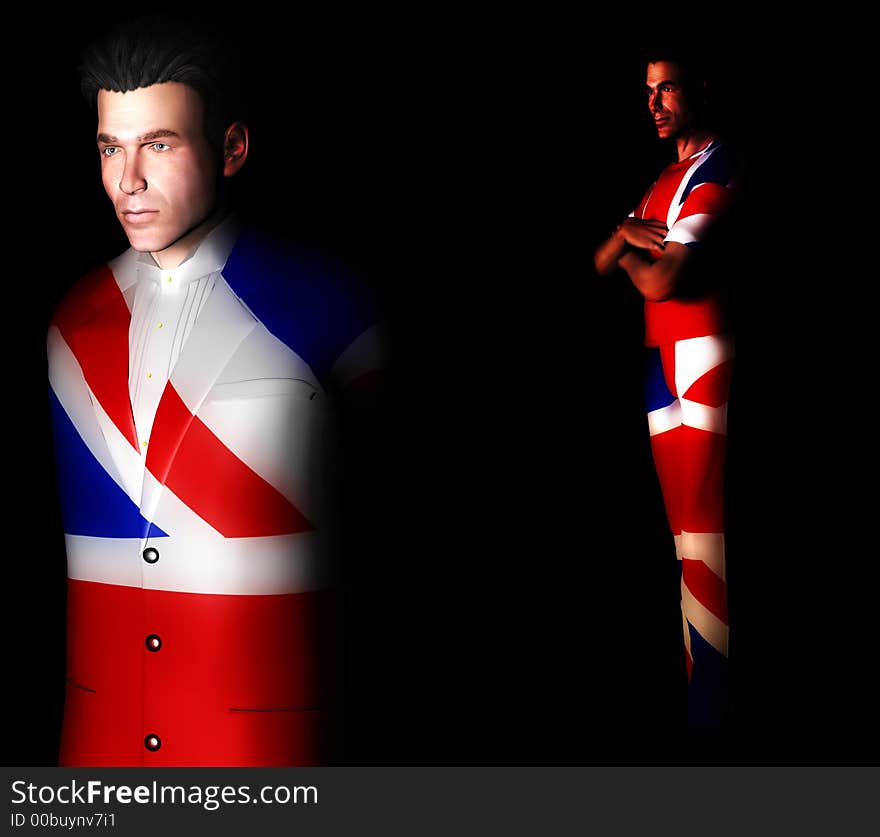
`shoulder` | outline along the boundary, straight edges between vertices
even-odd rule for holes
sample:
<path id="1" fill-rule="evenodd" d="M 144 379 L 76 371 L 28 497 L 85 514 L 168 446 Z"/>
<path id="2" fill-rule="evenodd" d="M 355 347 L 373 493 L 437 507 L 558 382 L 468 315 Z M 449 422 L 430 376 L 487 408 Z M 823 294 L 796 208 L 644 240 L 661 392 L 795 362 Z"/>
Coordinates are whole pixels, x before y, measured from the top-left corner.
<path id="1" fill-rule="evenodd" d="M 745 159 L 740 149 L 723 139 L 716 139 L 701 157 L 693 173 L 692 181 L 694 185 L 698 183 L 711 183 L 732 188 L 737 186 L 742 176 L 745 165 Z"/>
<path id="2" fill-rule="evenodd" d="M 87 321 L 97 312 L 109 306 L 124 304 L 123 292 L 136 278 L 134 265 L 138 254 L 130 248 L 115 258 L 97 266 L 83 274 L 64 291 L 52 311 L 50 324 L 59 327 L 62 331 Z"/>
<path id="3" fill-rule="evenodd" d="M 349 346 L 373 331 L 385 318 L 378 293 L 361 271 L 326 252 L 308 248 L 262 230 L 247 227 L 242 230 L 222 270 L 222 277 L 233 293 L 251 313 L 270 333 L 307 362 L 321 381 L 327 380 L 334 365 Z"/>
<path id="4" fill-rule="evenodd" d="M 360 271 L 328 253 L 305 247 L 258 229 L 247 227 L 240 233 L 222 271 L 223 278 L 238 297 L 272 330 L 273 325 L 285 331 L 292 325 L 302 328 L 309 326 L 352 328 L 363 327 L 381 317 L 379 301 L 375 290 Z"/>
<path id="5" fill-rule="evenodd" d="M 253 293 L 274 293 L 278 294 L 307 293 L 309 289 L 321 286 L 324 298 L 333 295 L 369 296 L 369 285 L 357 269 L 328 252 L 303 246 L 272 233 L 252 227 L 245 227 L 237 238 L 223 269 L 224 279 L 232 280 Z"/>

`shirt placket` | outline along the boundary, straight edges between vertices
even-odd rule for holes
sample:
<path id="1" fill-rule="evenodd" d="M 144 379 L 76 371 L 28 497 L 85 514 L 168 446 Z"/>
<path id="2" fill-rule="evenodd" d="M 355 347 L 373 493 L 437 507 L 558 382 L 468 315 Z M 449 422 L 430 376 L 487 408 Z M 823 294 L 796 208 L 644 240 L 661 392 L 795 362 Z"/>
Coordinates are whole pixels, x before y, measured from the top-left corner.
<path id="1" fill-rule="evenodd" d="M 140 370 L 141 379 L 135 406 L 135 420 L 142 456 L 141 491 L 141 512 L 144 519 L 151 522 L 157 497 L 152 495 L 148 508 L 144 507 L 143 485 L 146 474 L 146 460 L 158 406 L 169 378 L 171 353 L 185 295 L 172 286 L 175 277 L 169 274 L 162 274 L 158 291 L 146 322 Z M 143 638 L 142 658 L 141 733 L 143 737 L 142 764 L 152 764 L 156 756 L 151 755 L 168 745 L 163 702 L 156 693 L 156 675 L 166 663 L 164 645 L 169 631 L 160 607 L 157 611 L 149 576 L 154 575 L 162 560 L 169 560 L 166 548 L 168 538 L 152 536 L 148 524 L 139 545 L 141 558 L 142 614 L 141 634 Z"/>

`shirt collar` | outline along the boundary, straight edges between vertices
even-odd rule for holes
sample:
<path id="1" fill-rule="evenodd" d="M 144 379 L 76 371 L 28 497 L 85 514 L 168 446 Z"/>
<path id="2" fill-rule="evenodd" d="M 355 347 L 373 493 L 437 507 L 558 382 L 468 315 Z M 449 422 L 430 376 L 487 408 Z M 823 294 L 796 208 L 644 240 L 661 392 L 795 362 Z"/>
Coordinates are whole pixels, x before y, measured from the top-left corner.
<path id="1" fill-rule="evenodd" d="M 711 136 L 702 147 L 690 155 L 687 159 L 689 160 L 701 155 L 705 154 L 712 150 L 718 142 L 718 138 L 714 136 Z"/>
<path id="2" fill-rule="evenodd" d="M 138 254 L 137 263 L 138 278 L 148 279 L 161 287 L 163 291 L 172 291 L 200 278 L 222 270 L 241 230 L 240 222 L 235 214 L 230 214 L 210 231 L 191 254 L 179 266 L 172 268 L 160 268 L 148 251 Z"/>

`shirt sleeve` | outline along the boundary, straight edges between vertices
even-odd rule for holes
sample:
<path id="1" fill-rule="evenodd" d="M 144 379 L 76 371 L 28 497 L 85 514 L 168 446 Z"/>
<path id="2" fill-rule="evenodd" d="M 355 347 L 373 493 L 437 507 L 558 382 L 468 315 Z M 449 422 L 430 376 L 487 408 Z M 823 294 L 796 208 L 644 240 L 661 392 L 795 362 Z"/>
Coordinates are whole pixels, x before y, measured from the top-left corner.
<path id="1" fill-rule="evenodd" d="M 670 229 L 665 239 L 666 242 L 676 242 L 695 247 L 701 242 L 712 227 L 727 211 L 733 200 L 733 190 L 729 187 L 711 183 L 703 183 L 693 189 L 685 201 L 677 220 Z"/>
<path id="2" fill-rule="evenodd" d="M 333 364 L 330 371 L 331 385 L 338 391 L 348 394 L 374 390 L 378 387 L 389 364 L 389 322 L 383 319 L 372 324 L 351 341 L 343 350 Z"/>
<path id="3" fill-rule="evenodd" d="M 377 378 L 377 371 L 386 364 L 385 314 L 379 293 L 366 278 L 331 254 L 309 249 L 253 230 L 240 237 L 223 270 L 223 278 L 265 328 L 307 363 L 322 387 L 347 393 Z"/>
<path id="4" fill-rule="evenodd" d="M 720 147 L 694 174 L 677 217 L 666 236 L 665 242 L 677 242 L 690 247 L 698 247 L 712 228 L 726 215 L 734 201 L 741 170 L 741 161 L 726 148 Z"/>

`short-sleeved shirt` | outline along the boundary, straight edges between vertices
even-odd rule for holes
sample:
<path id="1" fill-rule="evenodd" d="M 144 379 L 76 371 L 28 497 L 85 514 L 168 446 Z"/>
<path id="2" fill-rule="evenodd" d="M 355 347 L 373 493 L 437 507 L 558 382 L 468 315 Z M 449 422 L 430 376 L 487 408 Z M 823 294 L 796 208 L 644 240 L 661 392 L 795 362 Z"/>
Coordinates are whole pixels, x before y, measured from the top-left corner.
<path id="1" fill-rule="evenodd" d="M 700 246 L 711 227 L 732 203 L 741 167 L 741 160 L 728 145 L 714 137 L 702 148 L 683 160 L 674 162 L 665 168 L 648 190 L 630 217 L 661 221 L 669 228 L 664 242 L 677 242 L 696 249 Z M 660 302 L 645 301 L 645 344 L 654 346 L 689 338 L 724 332 L 729 329 L 723 290 L 717 289 L 695 298 L 673 298 Z M 661 250 L 653 248 L 647 253 L 655 261 L 663 255 Z"/>

